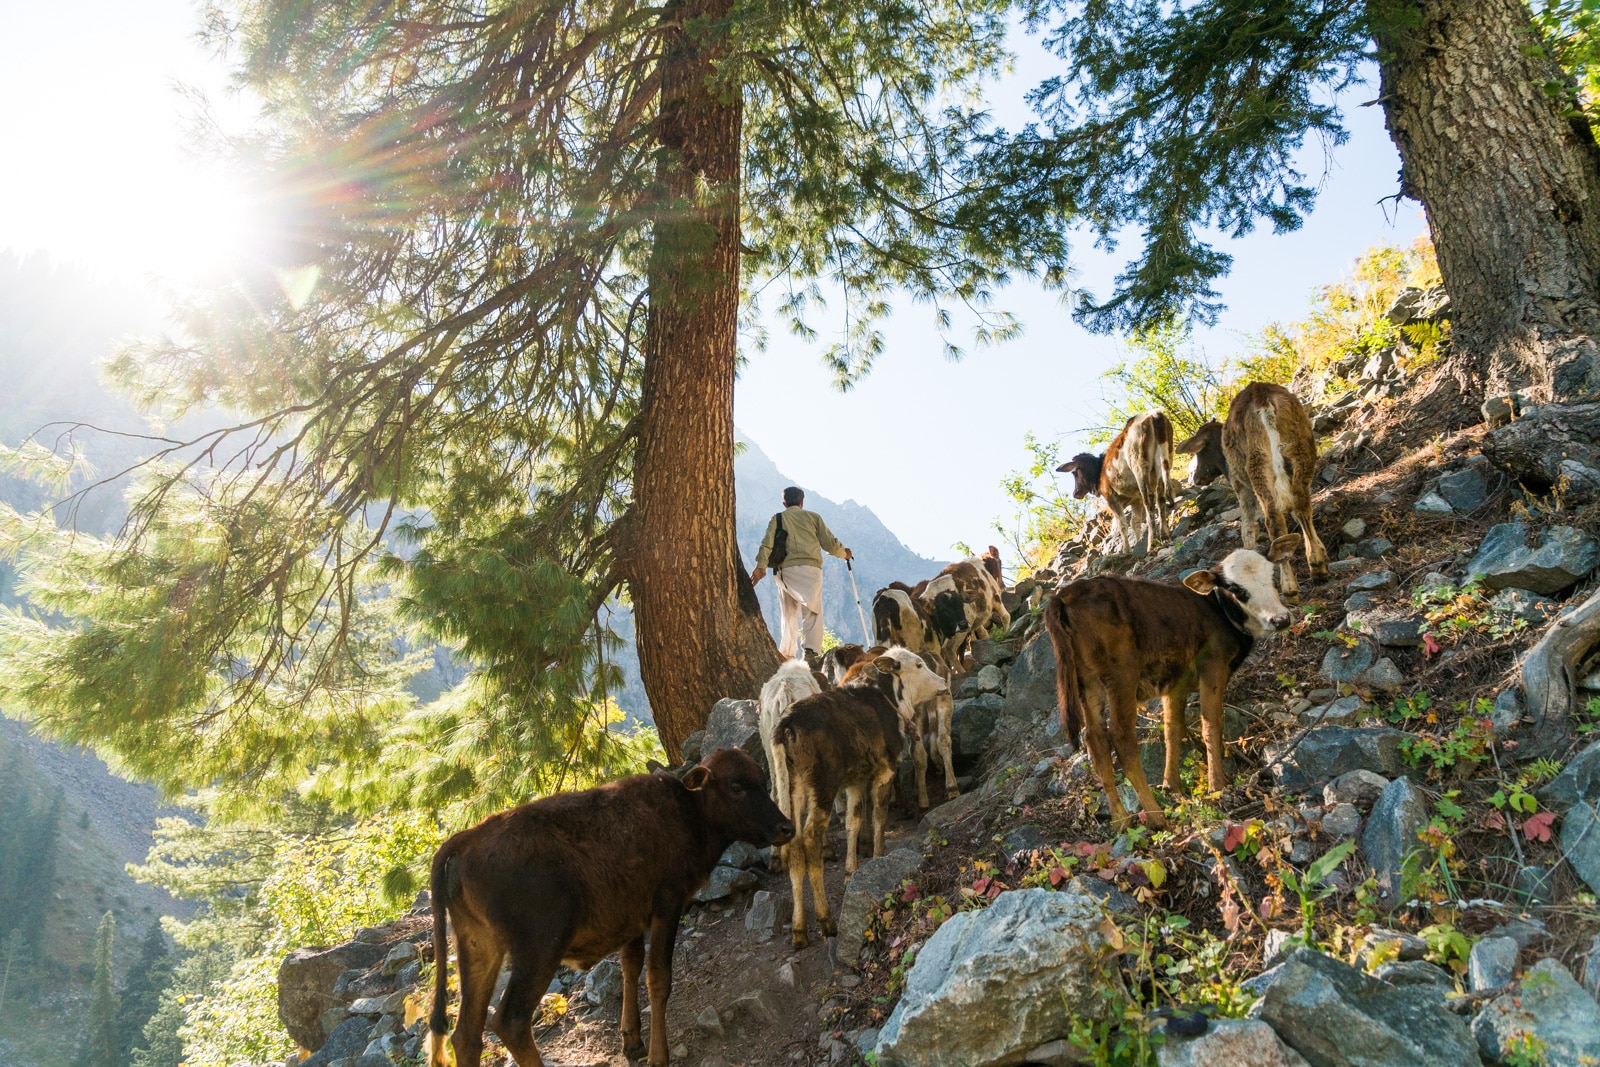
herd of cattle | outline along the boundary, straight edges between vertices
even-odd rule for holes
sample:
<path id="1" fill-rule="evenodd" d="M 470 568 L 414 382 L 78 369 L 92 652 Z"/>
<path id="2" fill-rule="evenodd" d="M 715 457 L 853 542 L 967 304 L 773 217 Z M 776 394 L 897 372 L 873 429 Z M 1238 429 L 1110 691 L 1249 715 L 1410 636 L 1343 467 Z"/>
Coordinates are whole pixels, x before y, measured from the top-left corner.
<path id="1" fill-rule="evenodd" d="M 800 659 L 783 663 L 759 694 L 760 737 L 770 775 L 739 749 L 717 750 L 683 775 L 645 774 L 586 791 L 548 797 L 496 815 L 446 840 L 435 856 L 431 875 L 436 983 L 429 1042 L 429 1067 L 443 1067 L 447 1016 L 446 920 L 455 931 L 461 1003 L 452 1041 L 457 1067 L 479 1067 L 491 994 L 505 959 L 512 968 L 493 1026 L 519 1067 L 542 1064 L 531 1032 L 540 997 L 562 962 L 585 968 L 620 948 L 623 975 L 622 1032 L 628 1056 L 643 1054 L 637 980 L 644 969 L 652 1010 L 649 1064 L 668 1064 L 666 1008 L 679 916 L 734 840 L 774 847 L 774 865 L 787 868 L 792 887 L 794 946 L 807 946 L 806 883 L 821 933 L 836 933 L 822 875 L 829 820 L 842 800 L 846 833 L 845 871 L 855 871 L 866 805 L 872 806 L 872 856 L 881 856 L 889 796 L 903 753 L 913 757 L 918 805 L 925 808 L 929 741 L 942 758 L 947 795 L 957 792 L 951 745 L 951 677 L 963 668 L 970 641 L 1010 624 L 999 552 L 992 548 L 915 585 L 894 582 L 873 598 L 875 648 L 847 645 L 830 650 L 816 670 Z M 1150 827 L 1166 825 L 1138 759 L 1138 708 L 1145 699 L 1162 698 L 1166 748 L 1163 786 L 1177 790 L 1188 697 L 1198 691 L 1209 787 L 1222 789 L 1222 703 L 1227 683 L 1262 635 L 1287 628 L 1291 616 L 1279 596 L 1298 595 L 1291 560 L 1302 541 L 1313 579 L 1327 577 L 1327 554 L 1311 523 L 1310 492 L 1316 453 L 1310 420 L 1293 394 L 1273 384 L 1251 383 L 1234 398 L 1223 423 L 1210 422 L 1175 447 L 1170 419 L 1158 410 L 1134 416 L 1102 455 L 1081 454 L 1059 468 L 1076 476 L 1075 496 L 1097 495 L 1110 513 L 1119 548 L 1167 537 L 1173 501 L 1172 450 L 1196 453 L 1195 485 L 1226 473 L 1240 502 L 1242 544 L 1212 569 L 1193 571 L 1178 585 L 1109 575 L 1067 582 L 1043 605 L 1044 624 L 1056 654 L 1059 713 L 1068 748 L 1084 742 L 1118 829 L 1132 821 L 1114 783 L 1119 763 Z M 1254 549 L 1263 522 L 1270 544 L 1265 557 Z"/>

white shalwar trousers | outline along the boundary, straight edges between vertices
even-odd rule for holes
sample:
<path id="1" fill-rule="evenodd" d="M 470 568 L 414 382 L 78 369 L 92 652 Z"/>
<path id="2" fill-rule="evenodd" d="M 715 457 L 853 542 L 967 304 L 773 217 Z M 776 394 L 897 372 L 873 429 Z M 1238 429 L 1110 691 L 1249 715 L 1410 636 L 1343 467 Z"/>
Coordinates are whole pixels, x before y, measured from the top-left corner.
<path id="1" fill-rule="evenodd" d="M 797 565 L 783 567 L 773 573 L 779 597 L 781 623 L 778 650 L 782 655 L 792 658 L 803 658 L 803 651 L 796 647 L 796 638 L 803 632 L 803 648 L 820 653 L 823 639 L 822 568 L 814 566 Z"/>

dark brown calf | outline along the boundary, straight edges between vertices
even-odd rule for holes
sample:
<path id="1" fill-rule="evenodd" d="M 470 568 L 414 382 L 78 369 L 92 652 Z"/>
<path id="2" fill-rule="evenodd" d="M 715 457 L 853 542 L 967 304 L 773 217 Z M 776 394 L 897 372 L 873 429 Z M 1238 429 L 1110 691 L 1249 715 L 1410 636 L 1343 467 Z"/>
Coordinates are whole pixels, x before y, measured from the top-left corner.
<path id="1" fill-rule="evenodd" d="M 680 780 L 666 773 L 634 776 L 590 790 L 554 795 L 492 816 L 444 841 L 432 864 L 433 941 L 436 979 L 429 1040 L 429 1067 L 445 1067 L 443 1040 L 448 1030 L 446 916 L 455 934 L 461 999 L 458 1024 L 452 1036 L 456 1067 L 479 1067 L 489 1001 L 505 957 L 510 957 L 511 973 L 492 1026 L 520 1067 L 543 1065 L 530 1028 L 540 1000 L 561 963 L 587 968 L 620 947 L 623 977 L 622 1033 L 627 1056 L 643 1054 L 637 984 L 649 939 L 648 988 L 652 1010 L 649 1062 L 653 1067 L 668 1065 L 666 1006 L 670 993 L 672 956 L 680 915 L 689 898 L 705 883 L 722 852 L 737 839 L 759 846 L 787 843 L 794 829 L 770 799 L 760 767 L 740 749 L 721 749 L 713 753 Z"/>
<path id="2" fill-rule="evenodd" d="M 1209 785 L 1214 792 L 1225 787 L 1222 771 L 1223 697 L 1228 680 L 1263 633 L 1285 629 L 1291 619 L 1273 587 L 1272 563 L 1294 553 L 1300 538 L 1291 534 L 1274 543 L 1271 561 L 1248 548 L 1232 551 L 1215 571 L 1195 571 L 1179 586 L 1109 575 L 1077 581 L 1065 586 L 1046 604 L 1045 621 L 1055 651 L 1060 715 L 1067 744 L 1075 749 L 1081 731 L 1106 794 L 1114 825 L 1121 829 L 1130 818 L 1116 790 L 1112 751 L 1138 797 L 1148 825 L 1165 828 L 1165 819 L 1144 775 L 1139 758 L 1137 719 L 1141 700 L 1163 697 L 1166 750 L 1164 787 L 1178 789 L 1181 753 L 1186 734 L 1184 711 L 1189 694 L 1198 688 Z"/>
<path id="3" fill-rule="evenodd" d="M 845 676 L 843 687 L 797 701 L 779 723 L 774 735 L 774 761 L 784 761 L 791 797 L 788 808 L 797 829 L 796 842 L 786 850 L 784 861 L 790 873 L 793 901 L 792 939 L 797 948 L 807 946 L 804 888 L 808 879 L 820 928 L 829 937 L 836 932 L 826 895 L 822 867 L 827 828 L 835 798 L 842 793 L 846 799 L 847 873 L 856 870 L 863 801 L 870 801 L 873 811 L 873 857 L 881 855 L 890 790 L 905 743 L 915 740 L 915 706 L 949 691 L 946 683 L 913 653 L 896 647 L 873 661 L 856 663 Z"/>

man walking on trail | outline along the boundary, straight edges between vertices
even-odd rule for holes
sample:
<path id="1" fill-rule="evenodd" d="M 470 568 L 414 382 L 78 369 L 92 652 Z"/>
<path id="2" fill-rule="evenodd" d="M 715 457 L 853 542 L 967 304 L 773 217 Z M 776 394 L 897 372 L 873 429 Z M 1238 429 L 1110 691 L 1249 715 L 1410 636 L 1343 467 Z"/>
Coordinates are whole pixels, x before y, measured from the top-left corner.
<path id="1" fill-rule="evenodd" d="M 774 515 L 768 526 L 758 551 L 751 577 L 752 583 L 759 583 L 771 563 L 780 603 L 781 625 L 778 649 L 781 654 L 814 661 L 820 653 L 822 638 L 822 552 L 848 560 L 853 559 L 851 550 L 841 545 L 820 516 L 803 508 L 804 494 L 800 488 L 791 486 L 783 490 L 784 511 Z M 796 642 L 801 635 L 804 642 L 798 652 Z"/>

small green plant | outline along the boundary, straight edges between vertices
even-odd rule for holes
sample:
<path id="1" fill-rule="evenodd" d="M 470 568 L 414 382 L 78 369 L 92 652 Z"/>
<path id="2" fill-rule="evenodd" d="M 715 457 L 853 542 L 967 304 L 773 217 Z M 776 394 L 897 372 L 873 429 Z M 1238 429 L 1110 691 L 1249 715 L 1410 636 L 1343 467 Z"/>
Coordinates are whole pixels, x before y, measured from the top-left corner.
<path id="1" fill-rule="evenodd" d="M 1548 1046 L 1542 1038 L 1529 1031 L 1519 1031 L 1508 1038 L 1502 1053 L 1502 1060 L 1509 1067 L 1546 1067 Z"/>
<path id="2" fill-rule="evenodd" d="M 1490 719 L 1464 716 L 1447 736 L 1415 735 L 1400 742 L 1400 753 L 1411 766 L 1421 766 L 1425 760 L 1431 764 L 1434 771 L 1439 772 L 1452 767 L 1464 777 L 1480 764 L 1491 759 L 1490 745 L 1493 740 L 1493 725 Z"/>
<path id="3" fill-rule="evenodd" d="M 1427 958 L 1432 962 L 1458 975 L 1466 973 L 1471 949 L 1471 941 L 1451 924 L 1441 923 L 1425 927 L 1418 932 L 1428 946 Z"/>
<path id="4" fill-rule="evenodd" d="M 1327 883 L 1328 877 L 1356 847 L 1354 841 L 1346 841 L 1334 847 L 1309 865 L 1303 875 L 1297 873 L 1294 868 L 1285 863 L 1278 872 L 1283 885 L 1298 896 L 1302 920 L 1301 941 L 1306 946 L 1315 946 L 1314 919 L 1317 904 L 1335 891 L 1335 887 Z"/>
<path id="5" fill-rule="evenodd" d="M 1585 703 L 1577 717 L 1576 731 L 1580 734 L 1590 734 L 1600 727 L 1600 697 L 1590 697 Z"/>

